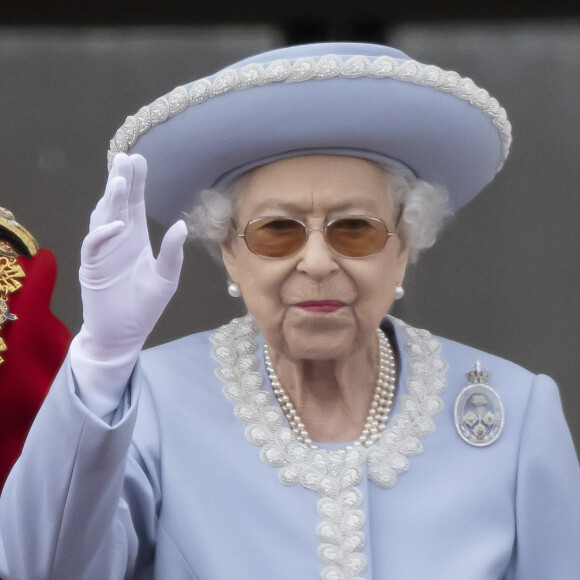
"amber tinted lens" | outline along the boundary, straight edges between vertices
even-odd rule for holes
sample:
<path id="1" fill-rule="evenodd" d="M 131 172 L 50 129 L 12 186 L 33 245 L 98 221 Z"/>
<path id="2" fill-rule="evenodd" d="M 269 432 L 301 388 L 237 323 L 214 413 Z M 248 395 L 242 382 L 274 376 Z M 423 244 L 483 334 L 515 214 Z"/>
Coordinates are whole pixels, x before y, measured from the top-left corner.
<path id="1" fill-rule="evenodd" d="M 365 257 L 380 252 L 385 245 L 388 235 L 388 231 L 385 224 L 381 220 L 374 218 L 352 216 L 354 217 L 339 218 L 329 223 L 326 228 L 326 235 L 327 243 L 331 246 L 333 250 L 342 255 L 349 257 Z"/>
<path id="2" fill-rule="evenodd" d="M 290 255 L 298 251 L 305 243 L 307 233 L 303 224 L 295 220 L 288 218 L 273 217 L 275 218 L 259 218 L 248 223 L 245 233 L 245 237 L 248 248 L 254 253 L 266 257 L 282 257 Z"/>

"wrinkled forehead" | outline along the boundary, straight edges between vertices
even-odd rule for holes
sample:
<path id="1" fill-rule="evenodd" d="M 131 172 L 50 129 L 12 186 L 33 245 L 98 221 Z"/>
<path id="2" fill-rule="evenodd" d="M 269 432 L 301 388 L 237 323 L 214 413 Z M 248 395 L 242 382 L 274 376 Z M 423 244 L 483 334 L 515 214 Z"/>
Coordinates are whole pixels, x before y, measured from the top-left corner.
<path id="1" fill-rule="evenodd" d="M 252 217 L 259 215 L 291 215 L 299 217 L 315 214 L 319 216 L 343 214 L 356 215 L 379 215 L 388 219 L 392 210 L 392 199 L 390 193 L 389 169 L 367 159 L 345 156 L 315 154 L 287 158 L 256 167 L 238 177 L 230 186 L 231 195 L 235 200 L 236 215 Z"/>

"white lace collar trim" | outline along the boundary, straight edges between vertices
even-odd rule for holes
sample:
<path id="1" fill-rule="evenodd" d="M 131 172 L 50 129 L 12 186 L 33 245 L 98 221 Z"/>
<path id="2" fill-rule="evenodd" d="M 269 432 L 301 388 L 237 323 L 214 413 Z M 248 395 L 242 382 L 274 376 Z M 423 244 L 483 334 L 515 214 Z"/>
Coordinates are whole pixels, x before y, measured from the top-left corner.
<path id="1" fill-rule="evenodd" d="M 247 425 L 245 435 L 248 441 L 262 448 L 259 456 L 266 465 L 279 468 L 279 480 L 286 486 L 298 484 L 319 493 L 318 512 L 322 519 L 316 531 L 321 542 L 317 555 L 326 566 L 320 575 L 323 580 L 362 580 L 361 574 L 366 567 L 366 556 L 360 551 L 365 543 L 361 529 L 364 523 L 364 512 L 357 509 L 363 501 L 362 492 L 356 487 L 361 479 L 365 460 L 367 465 L 367 477 L 377 485 L 385 488 L 394 487 L 398 476 L 409 469 L 409 457 L 420 453 L 423 449 L 420 439 L 432 434 L 436 427 L 432 417 L 443 410 L 443 402 L 440 396 L 445 389 L 447 363 L 440 357 L 441 343 L 426 331 L 413 328 L 399 320 L 392 318 L 406 340 L 408 375 L 405 386 L 399 384 L 400 411 L 391 417 L 382 437 L 372 447 L 348 446 L 341 449 L 312 449 L 297 441 L 295 434 L 284 423 L 283 413 L 271 391 L 263 389 L 264 377 L 260 372 L 258 329 L 251 315 L 233 320 L 216 331 L 211 337 L 213 358 L 220 364 L 215 373 L 224 384 L 224 394 L 233 403 L 235 416 Z"/>

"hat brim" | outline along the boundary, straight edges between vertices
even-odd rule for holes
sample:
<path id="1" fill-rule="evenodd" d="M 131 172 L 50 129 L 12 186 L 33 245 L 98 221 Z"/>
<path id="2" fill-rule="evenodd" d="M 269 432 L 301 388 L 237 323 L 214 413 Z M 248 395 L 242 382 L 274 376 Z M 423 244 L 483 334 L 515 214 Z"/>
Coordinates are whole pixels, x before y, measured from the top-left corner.
<path id="1" fill-rule="evenodd" d="M 280 158 L 317 152 L 399 162 L 419 178 L 445 186 L 449 192 L 454 210 L 463 206 L 491 181 L 505 160 L 511 139 L 510 127 L 505 112 L 487 92 L 453 72 L 415 62 L 399 51 L 384 46 L 346 43 L 309 45 L 278 50 L 245 60 L 214 76 L 177 89 L 128 119 L 112 141 L 110 159 L 118 151 L 141 153 L 148 162 L 147 205 L 149 216 L 168 226 L 189 210 L 198 192 L 246 169 Z"/>

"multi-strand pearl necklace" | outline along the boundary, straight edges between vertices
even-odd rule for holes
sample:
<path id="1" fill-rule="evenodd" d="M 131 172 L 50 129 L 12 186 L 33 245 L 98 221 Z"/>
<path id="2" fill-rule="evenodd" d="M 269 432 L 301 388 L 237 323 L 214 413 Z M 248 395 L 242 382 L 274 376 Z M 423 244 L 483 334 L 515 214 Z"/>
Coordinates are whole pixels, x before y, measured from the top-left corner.
<path id="1" fill-rule="evenodd" d="M 396 370 L 393 352 L 389 341 L 381 329 L 377 329 L 377 333 L 379 345 L 379 371 L 376 385 L 370 408 L 361 434 L 354 444 L 368 446 L 374 443 L 381 435 L 384 430 L 391 411 L 394 396 L 396 380 Z M 268 345 L 264 344 L 264 355 L 266 367 L 274 393 L 286 417 L 291 428 L 298 440 L 312 448 L 316 447 L 309 435 L 304 423 L 298 414 L 287 392 L 280 382 L 274 369 L 269 353 Z"/>

